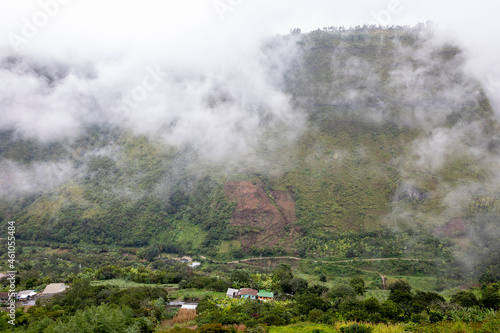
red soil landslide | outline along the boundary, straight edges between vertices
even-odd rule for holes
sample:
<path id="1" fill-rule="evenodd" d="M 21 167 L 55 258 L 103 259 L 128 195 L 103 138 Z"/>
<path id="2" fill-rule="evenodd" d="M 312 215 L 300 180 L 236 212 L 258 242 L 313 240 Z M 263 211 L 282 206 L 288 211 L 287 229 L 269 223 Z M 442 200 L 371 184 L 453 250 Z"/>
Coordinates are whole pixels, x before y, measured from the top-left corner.
<path id="1" fill-rule="evenodd" d="M 244 226 L 249 227 L 253 230 L 237 237 L 246 253 L 253 246 L 260 248 L 271 248 L 281 245 L 285 249 L 291 249 L 296 240 L 299 236 L 300 228 L 296 225 L 295 204 L 292 194 L 288 192 L 269 191 L 276 205 L 274 205 L 271 199 L 266 192 L 262 183 L 255 183 L 251 181 L 241 181 L 237 182 L 225 183 L 225 194 L 232 201 L 236 202 L 236 207 L 230 222 L 231 226 Z"/>

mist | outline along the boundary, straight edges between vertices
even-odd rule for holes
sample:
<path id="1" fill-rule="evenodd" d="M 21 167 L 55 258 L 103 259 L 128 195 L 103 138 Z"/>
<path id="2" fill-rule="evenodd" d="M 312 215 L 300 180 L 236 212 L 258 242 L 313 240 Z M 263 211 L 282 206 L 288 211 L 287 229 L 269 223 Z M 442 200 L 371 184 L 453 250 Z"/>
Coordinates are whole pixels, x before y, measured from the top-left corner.
<path id="1" fill-rule="evenodd" d="M 498 116 L 500 112 L 498 93 L 500 48 L 492 43 L 491 37 L 500 31 L 500 25 L 494 17 L 499 5 L 486 1 L 457 3 L 445 0 L 438 5 L 430 1 L 359 1 L 352 3 L 337 1 L 228 1 L 140 2 L 136 0 L 106 2 L 47 0 L 46 1 L 0 2 L 0 120 L 0 130 L 13 130 L 17 137 L 49 144 L 60 141 L 71 143 L 93 125 L 104 125 L 141 135 L 163 147 L 189 151 L 189 159 L 229 171 L 257 171 L 278 175 L 286 170 L 284 164 L 271 171 L 276 162 L 276 155 L 288 145 L 293 145 L 305 129 L 307 117 L 302 109 L 284 89 L 283 74 L 300 55 L 293 37 L 276 38 L 288 35 L 291 28 L 301 28 L 304 33 L 329 26 L 384 25 L 413 25 L 431 20 L 435 36 L 416 54 L 402 44 L 397 47 L 402 57 L 392 70 L 387 87 L 399 94 L 391 101 L 379 99 L 369 112 L 357 115 L 376 124 L 391 122 L 420 129 L 428 133 L 411 143 L 407 158 L 392 162 L 401 169 L 432 173 L 442 169 L 454 151 L 487 166 L 498 165 L 498 158 L 490 154 L 482 125 L 474 120 L 456 123 L 451 129 L 443 125 L 456 112 L 474 106 L 485 92 Z M 71 166 L 63 159 L 57 162 L 46 162 L 23 168 L 10 159 L 2 162 L 2 176 L 20 172 L 15 179 L 23 179 L 1 188 L 4 193 L 18 187 L 22 193 L 44 191 L 87 170 Z M 334 54 L 331 65 L 339 76 L 348 76 L 364 85 L 363 91 L 354 85 L 339 95 L 339 87 L 326 87 L 322 94 L 326 104 L 347 104 L 351 110 L 357 110 L 375 96 L 380 80 L 367 63 L 354 57 L 341 64 Z M 463 52 L 430 80 L 426 73 L 437 61 L 433 54 L 438 45 L 457 45 Z M 469 197 L 478 191 L 441 188 L 437 192 L 449 202 L 456 203 L 458 194 Z M 391 112 L 402 105 L 410 111 L 403 114 Z M 409 172 L 405 185 L 418 183 Z M 450 203 L 447 216 L 459 213 Z M 415 69 L 410 58 L 416 59 L 423 65 Z M 478 186 L 472 180 L 466 187 L 475 190 Z M 496 181 L 500 176 L 486 174 Z M 120 156 L 110 156 L 119 162 Z"/>
<path id="2" fill-rule="evenodd" d="M 271 4 L 258 1 L 222 1 L 206 2 L 193 0 L 180 3 L 139 2 L 134 0 L 107 2 L 47 1 L 26 1 L 21 4 L 2 2 L 0 35 L 4 37 L 0 41 L 2 60 L 2 106 L 0 128 L 15 128 L 20 135 L 47 141 L 77 136 L 86 123 L 110 121 L 140 133 L 157 133 L 160 129 L 174 125 L 170 135 L 163 135 L 165 140 L 174 145 L 189 144 L 198 146 L 210 156 L 224 156 L 226 150 L 245 151 L 255 143 L 246 142 L 249 133 L 261 132 L 261 118 L 269 116 L 283 125 L 294 124 L 293 131 L 300 131 L 300 113 L 290 107 L 288 98 L 279 87 L 280 71 L 270 71 L 279 64 L 283 69 L 294 54 L 293 43 L 281 46 L 280 59 L 267 59 L 261 48 L 265 40 L 276 34 L 286 35 L 291 27 L 300 27 L 304 32 L 331 25 L 348 27 L 366 23 L 386 25 L 411 25 L 429 20 L 434 21 L 441 40 L 454 40 L 465 50 L 467 67 L 486 85 L 485 90 L 495 104 L 496 61 L 500 52 L 487 37 L 500 29 L 498 24 L 484 16 L 495 11 L 488 2 L 472 2 L 458 6 L 450 1 L 441 2 L 439 6 L 429 1 L 415 3 L 411 1 L 362 1 L 355 3 L 317 1 L 313 4 L 303 1 L 276 1 Z M 392 75 L 403 80 L 412 80 L 411 75 L 419 75 L 402 69 Z M 222 103 L 206 105 L 208 100 L 220 99 Z M 467 93 L 471 91 L 456 91 L 452 94 Z M 359 67 L 351 61 L 349 68 Z M 407 99 L 413 96 L 402 91 Z M 243 129 L 235 134 L 235 127 Z"/>

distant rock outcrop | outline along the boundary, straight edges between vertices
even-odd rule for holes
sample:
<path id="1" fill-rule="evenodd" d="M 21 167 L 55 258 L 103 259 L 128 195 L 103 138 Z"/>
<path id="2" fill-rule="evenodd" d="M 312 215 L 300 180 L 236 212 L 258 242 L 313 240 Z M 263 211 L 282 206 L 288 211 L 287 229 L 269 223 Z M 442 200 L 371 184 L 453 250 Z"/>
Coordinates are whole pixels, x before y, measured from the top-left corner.
<path id="1" fill-rule="evenodd" d="M 397 201 L 401 201 L 416 200 L 421 201 L 427 199 L 427 193 L 423 191 L 422 191 L 417 187 L 409 185 L 403 185 L 396 193 L 395 200 Z"/>

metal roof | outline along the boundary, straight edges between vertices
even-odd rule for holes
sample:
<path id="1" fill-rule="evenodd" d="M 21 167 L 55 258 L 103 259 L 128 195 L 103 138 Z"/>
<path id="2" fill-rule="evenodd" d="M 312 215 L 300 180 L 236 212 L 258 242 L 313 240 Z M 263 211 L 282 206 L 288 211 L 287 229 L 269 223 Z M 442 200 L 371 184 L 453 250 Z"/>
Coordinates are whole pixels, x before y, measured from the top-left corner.
<path id="1" fill-rule="evenodd" d="M 249 288 L 243 288 L 242 290 L 241 288 L 238 294 L 239 295 L 250 295 L 257 296 L 258 292 L 259 291 Z"/>
<path id="2" fill-rule="evenodd" d="M 62 292 L 66 290 L 67 286 L 63 283 L 53 283 L 46 286 L 46 287 L 42 293 L 42 295 L 50 294 L 54 294 Z"/>
<path id="3" fill-rule="evenodd" d="M 269 292 L 265 290 L 259 290 L 258 295 L 258 297 L 265 297 L 272 298 L 274 297 L 274 293 L 273 292 Z"/>

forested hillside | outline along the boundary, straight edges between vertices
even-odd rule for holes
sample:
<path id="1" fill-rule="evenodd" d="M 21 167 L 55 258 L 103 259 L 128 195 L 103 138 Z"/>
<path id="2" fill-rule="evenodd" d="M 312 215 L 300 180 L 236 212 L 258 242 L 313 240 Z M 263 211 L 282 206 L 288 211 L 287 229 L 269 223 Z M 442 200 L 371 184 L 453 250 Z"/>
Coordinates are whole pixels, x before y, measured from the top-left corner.
<path id="1" fill-rule="evenodd" d="M 459 260 L 481 266 L 481 274 L 499 275 L 495 259 L 500 247 L 492 241 L 499 234 L 498 216 L 500 208 L 498 166 L 500 149 L 496 119 L 481 86 L 466 70 L 463 52 L 453 44 L 434 38 L 432 31 L 420 28 L 382 29 L 367 28 L 273 37 L 262 46 L 260 62 L 273 80 L 270 84 L 288 99 L 294 113 L 274 112 L 273 103 L 252 105 L 249 112 L 256 117 L 238 120 L 233 131 L 245 131 L 249 122 L 263 129 L 257 133 L 245 132 L 245 145 L 232 145 L 231 138 L 222 136 L 217 141 L 222 147 L 206 151 L 193 140 L 178 146 L 162 139 L 164 135 L 177 135 L 175 121 L 155 132 L 140 133 L 114 122 L 103 122 L 90 117 L 83 132 L 75 138 L 44 140 L 24 136 L 14 128 L 0 132 L 0 219 L 17 221 L 17 237 L 26 244 L 69 246 L 145 247 L 153 257 L 159 253 L 195 253 L 223 258 L 240 257 L 247 255 L 286 254 L 316 257 L 391 257 L 409 255 L 448 258 L 450 251 L 460 251 Z M 25 58 L 10 56 L 0 61 L 2 71 L 35 77 L 50 86 L 65 78 L 56 64 L 39 64 Z M 223 82 L 203 96 L 203 107 L 209 112 L 221 112 L 234 105 L 237 98 Z M 451 219 L 460 219 L 466 226 L 445 240 L 432 235 L 437 228 L 446 225 Z M 436 251 L 434 244 L 447 244 Z"/>

